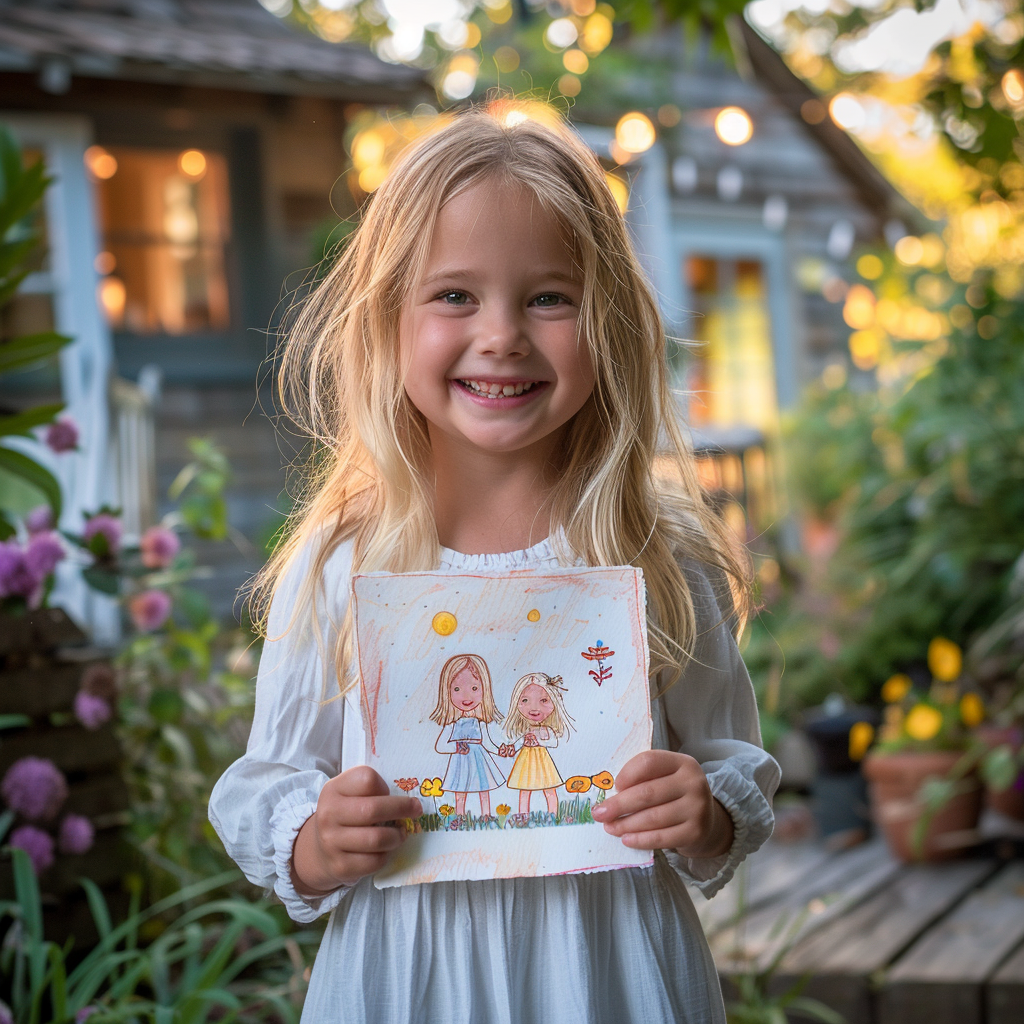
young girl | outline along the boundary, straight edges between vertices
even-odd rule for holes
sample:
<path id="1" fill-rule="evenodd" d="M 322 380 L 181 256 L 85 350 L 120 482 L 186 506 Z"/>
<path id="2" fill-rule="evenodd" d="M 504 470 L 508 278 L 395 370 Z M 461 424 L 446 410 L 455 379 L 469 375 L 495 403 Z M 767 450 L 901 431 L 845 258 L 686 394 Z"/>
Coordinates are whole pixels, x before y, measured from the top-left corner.
<path id="1" fill-rule="evenodd" d="M 272 596 L 248 750 L 216 784 L 209 814 L 227 849 L 251 881 L 275 891 L 297 922 L 331 913 L 306 996 L 303 1021 L 441 1024 L 622 1024 L 629 1021 L 724 1023 L 718 975 L 683 880 L 712 896 L 770 833 L 778 767 L 761 749 L 753 691 L 733 638 L 744 610 L 747 570 L 703 495 L 675 413 L 657 308 L 598 160 L 567 126 L 545 126 L 507 108 L 466 112 L 410 146 L 373 197 L 345 251 L 299 312 L 282 356 L 284 391 L 315 442 L 310 491 L 297 508 L 291 536 L 264 573 L 262 594 Z M 595 818 L 627 847 L 658 851 L 652 867 L 558 876 L 444 883 L 377 890 L 371 878 L 406 835 L 396 820 L 421 814 L 418 798 L 389 795 L 388 784 L 366 765 L 347 596 L 352 572 L 540 570 L 574 565 L 641 566 L 647 588 L 654 748 L 627 761 Z"/>
<path id="2" fill-rule="evenodd" d="M 558 746 L 559 739 L 567 730 L 571 720 L 565 711 L 561 695 L 561 676 L 551 677 L 543 673 L 529 673 L 518 680 L 510 698 L 509 713 L 505 727 L 507 735 L 519 746 L 519 751 L 508 777 L 508 788 L 520 790 L 519 813 L 528 815 L 533 791 L 543 790 L 549 812 L 557 813 L 558 804 L 556 789 L 564 783 L 548 751 Z"/>
<path id="3" fill-rule="evenodd" d="M 430 718 L 443 728 L 434 747 L 440 753 L 451 754 L 442 785 L 445 792 L 454 794 L 457 815 L 464 814 L 468 792 L 474 792 L 479 796 L 482 816 L 490 816 L 490 790 L 500 787 L 506 781 L 494 758 L 500 753 L 487 731 L 488 724 L 501 721 L 504 716 L 498 711 L 493 699 L 490 673 L 485 661 L 477 655 L 463 654 L 447 659 L 440 673 L 437 704 Z"/>

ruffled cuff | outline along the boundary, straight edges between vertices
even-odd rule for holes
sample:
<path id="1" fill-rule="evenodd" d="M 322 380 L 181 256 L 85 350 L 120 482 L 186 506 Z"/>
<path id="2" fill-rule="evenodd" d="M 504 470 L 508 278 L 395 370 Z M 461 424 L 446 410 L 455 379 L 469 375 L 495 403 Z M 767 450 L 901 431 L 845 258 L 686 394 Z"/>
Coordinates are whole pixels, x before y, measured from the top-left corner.
<path id="1" fill-rule="evenodd" d="M 306 897 L 297 891 L 292 881 L 291 861 L 296 837 L 303 824 L 316 810 L 319 791 L 307 789 L 287 794 L 279 801 L 272 815 L 270 825 L 274 851 L 273 857 L 276 874 L 274 892 L 281 900 L 290 918 L 299 923 L 309 923 L 336 907 L 350 887 L 343 886 L 321 897 Z"/>
<path id="2" fill-rule="evenodd" d="M 729 881 L 744 858 L 759 848 L 773 834 L 774 816 L 770 802 L 758 786 L 731 765 L 725 764 L 718 767 L 707 776 L 712 794 L 729 813 L 733 821 L 734 835 L 731 847 L 725 854 L 711 858 L 687 858 L 666 850 L 670 863 L 696 885 L 705 897 L 710 899 Z"/>

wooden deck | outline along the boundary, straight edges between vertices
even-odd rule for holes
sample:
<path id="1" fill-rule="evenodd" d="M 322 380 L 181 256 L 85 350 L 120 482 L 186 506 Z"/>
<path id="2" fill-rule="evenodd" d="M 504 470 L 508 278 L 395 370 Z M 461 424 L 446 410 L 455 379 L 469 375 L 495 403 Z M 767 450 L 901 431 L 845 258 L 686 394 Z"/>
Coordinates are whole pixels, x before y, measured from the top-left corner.
<path id="1" fill-rule="evenodd" d="M 804 994 L 819 999 L 845 1016 L 848 1024 L 1024 1024 L 1024 842 L 1019 834 L 1000 835 L 996 832 L 985 836 L 970 858 L 939 865 L 903 865 L 895 861 L 878 838 L 843 852 L 829 852 L 819 843 L 770 843 L 751 858 L 733 881 L 712 901 L 694 898 L 728 995 L 730 977 L 778 964 L 770 988 L 781 992 L 803 977 L 808 979 Z"/>

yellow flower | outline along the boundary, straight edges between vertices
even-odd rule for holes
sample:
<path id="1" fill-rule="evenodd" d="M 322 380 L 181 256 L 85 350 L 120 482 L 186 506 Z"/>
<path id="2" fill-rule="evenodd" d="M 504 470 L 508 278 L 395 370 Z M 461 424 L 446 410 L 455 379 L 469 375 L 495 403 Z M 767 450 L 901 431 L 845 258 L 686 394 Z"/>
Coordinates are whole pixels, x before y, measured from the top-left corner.
<path id="1" fill-rule="evenodd" d="M 506 804 L 499 804 L 496 808 L 496 813 L 500 815 L 508 815 L 511 810 L 510 806 Z"/>
<path id="2" fill-rule="evenodd" d="M 963 723 L 969 728 L 973 728 L 980 724 L 985 718 L 985 706 L 980 696 L 976 693 L 968 692 L 960 699 L 960 713 Z"/>
<path id="3" fill-rule="evenodd" d="M 448 804 L 442 804 L 438 809 L 439 814 L 445 816 L 450 815 L 454 812 L 454 808 Z"/>
<path id="4" fill-rule="evenodd" d="M 900 702 L 904 698 L 911 688 L 911 679 L 903 673 L 892 675 L 883 685 L 881 691 L 882 699 L 887 703 L 891 704 Z"/>
<path id="5" fill-rule="evenodd" d="M 942 637 L 936 637 L 929 643 L 927 658 L 929 668 L 935 678 L 944 682 L 950 682 L 956 680 L 960 675 L 962 668 L 962 653 L 958 645 L 951 641 Z"/>
<path id="6" fill-rule="evenodd" d="M 857 722 L 850 729 L 848 740 L 848 748 L 850 760 L 857 761 L 862 759 L 873 741 L 875 730 L 869 722 Z"/>
<path id="7" fill-rule="evenodd" d="M 941 712 L 932 706 L 924 704 L 917 704 L 908 712 L 905 722 L 905 729 L 908 735 L 914 739 L 924 741 L 934 738 L 939 732 L 942 726 L 943 720 Z"/>

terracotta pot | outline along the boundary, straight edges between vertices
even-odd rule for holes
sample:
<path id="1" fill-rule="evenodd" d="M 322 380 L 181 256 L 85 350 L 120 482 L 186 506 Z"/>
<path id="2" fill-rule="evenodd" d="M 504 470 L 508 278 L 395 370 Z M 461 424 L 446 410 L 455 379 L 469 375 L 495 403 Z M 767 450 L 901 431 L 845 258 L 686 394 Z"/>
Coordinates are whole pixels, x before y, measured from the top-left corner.
<path id="1" fill-rule="evenodd" d="M 963 780 L 962 789 L 944 806 L 932 816 L 919 850 L 914 842 L 915 829 L 922 816 L 923 808 L 917 796 L 927 778 L 946 778 L 961 756 L 959 752 L 928 752 L 902 751 L 895 753 L 871 753 L 864 759 L 863 772 L 869 783 L 873 820 L 882 832 L 893 855 L 904 862 L 945 860 L 955 858 L 966 847 L 972 845 L 971 833 L 977 826 L 982 804 L 982 787 L 973 774 Z"/>
<path id="2" fill-rule="evenodd" d="M 1021 773 L 1012 785 L 1005 790 L 999 791 L 987 787 L 985 793 L 986 804 L 994 810 L 1010 818 L 1024 821 L 1024 772 Z M 1006 744 L 1010 745 L 1016 754 L 1022 747 L 1022 732 L 1020 728 L 988 725 L 977 728 L 976 735 L 990 749 Z"/>

